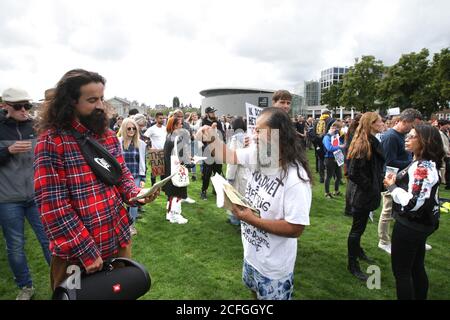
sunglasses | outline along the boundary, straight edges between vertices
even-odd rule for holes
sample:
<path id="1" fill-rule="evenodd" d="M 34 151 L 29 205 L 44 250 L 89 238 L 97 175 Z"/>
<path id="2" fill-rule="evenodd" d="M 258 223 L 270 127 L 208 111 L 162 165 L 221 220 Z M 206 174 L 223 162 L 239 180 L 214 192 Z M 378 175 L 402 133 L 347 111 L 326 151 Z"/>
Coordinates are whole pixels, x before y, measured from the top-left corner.
<path id="1" fill-rule="evenodd" d="M 13 108 L 15 109 L 13 110 L 19 111 L 23 108 L 28 111 L 29 110 L 33 107 L 32 104 L 28 103 L 8 103 L 6 104 Z"/>
<path id="2" fill-rule="evenodd" d="M 129 127 L 128 126 L 127 131 L 133 131 L 131 130 L 136 131 L 136 128 L 134 127 Z"/>

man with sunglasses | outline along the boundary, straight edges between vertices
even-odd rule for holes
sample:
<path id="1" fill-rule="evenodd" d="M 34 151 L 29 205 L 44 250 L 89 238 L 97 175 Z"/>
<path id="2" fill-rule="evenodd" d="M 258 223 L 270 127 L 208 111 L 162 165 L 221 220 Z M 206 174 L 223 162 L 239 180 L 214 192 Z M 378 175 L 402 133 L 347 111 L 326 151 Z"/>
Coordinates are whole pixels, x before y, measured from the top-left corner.
<path id="1" fill-rule="evenodd" d="M 34 293 L 34 289 L 24 250 L 25 235 L 24 230 L 24 222 L 26 217 L 32 227 L 42 247 L 46 261 L 50 262 L 49 242 L 44 230 L 34 199 L 33 176 L 33 147 L 36 141 L 36 137 L 29 111 L 32 107 L 28 93 L 22 89 L 10 88 L 4 91 L 2 95 L 3 102 L 2 104 L 3 110 L 0 110 L 0 222 L 6 242 L 8 260 L 16 283 L 20 290 L 17 300 L 30 300 Z"/>

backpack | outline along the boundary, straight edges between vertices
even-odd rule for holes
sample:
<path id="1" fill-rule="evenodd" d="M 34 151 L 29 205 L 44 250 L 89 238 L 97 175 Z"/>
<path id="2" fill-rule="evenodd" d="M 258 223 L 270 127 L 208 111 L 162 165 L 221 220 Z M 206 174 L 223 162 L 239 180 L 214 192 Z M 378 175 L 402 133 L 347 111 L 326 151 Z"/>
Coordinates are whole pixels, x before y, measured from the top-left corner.
<path id="1" fill-rule="evenodd" d="M 326 134 L 326 130 L 327 124 L 325 119 L 322 119 L 317 123 L 315 132 L 317 136 L 322 137 Z"/>

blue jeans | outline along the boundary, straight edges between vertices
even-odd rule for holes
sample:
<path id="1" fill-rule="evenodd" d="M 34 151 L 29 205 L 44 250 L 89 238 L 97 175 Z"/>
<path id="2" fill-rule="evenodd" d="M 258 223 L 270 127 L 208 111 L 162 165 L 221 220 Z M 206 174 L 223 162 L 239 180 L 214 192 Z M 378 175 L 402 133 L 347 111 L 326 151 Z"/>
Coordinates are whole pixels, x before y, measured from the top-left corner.
<path id="1" fill-rule="evenodd" d="M 191 155 L 192 157 L 196 155 L 198 156 L 198 142 L 196 141 L 191 141 Z M 195 176 L 196 172 L 196 164 L 195 166 L 191 168 L 191 171 Z"/>
<path id="2" fill-rule="evenodd" d="M 27 263 L 24 249 L 25 243 L 25 235 L 24 228 L 25 218 L 27 219 L 35 233 L 38 240 L 43 250 L 44 256 L 48 264 L 50 264 L 51 254 L 49 250 L 49 242 L 44 230 L 37 208 L 33 200 L 28 202 L 8 203 L 0 203 L 0 222 L 6 242 L 7 255 L 9 263 L 14 275 L 16 284 L 19 288 L 32 285 L 32 281 Z"/>
<path id="3" fill-rule="evenodd" d="M 132 207 L 131 205 L 129 208 L 129 212 L 132 219 L 133 223 L 135 222 L 138 216 L 138 207 L 136 206 Z M 140 182 L 143 181 L 143 178 L 139 176 L 134 179 L 135 181 L 135 185 L 139 187 L 140 187 Z"/>
<path id="4" fill-rule="evenodd" d="M 258 300 L 292 300 L 293 288 L 294 283 L 293 272 L 280 279 L 272 279 L 267 277 L 263 275 L 257 270 L 252 266 L 244 259 L 242 280 L 247 287 L 251 290 L 256 293 Z"/>

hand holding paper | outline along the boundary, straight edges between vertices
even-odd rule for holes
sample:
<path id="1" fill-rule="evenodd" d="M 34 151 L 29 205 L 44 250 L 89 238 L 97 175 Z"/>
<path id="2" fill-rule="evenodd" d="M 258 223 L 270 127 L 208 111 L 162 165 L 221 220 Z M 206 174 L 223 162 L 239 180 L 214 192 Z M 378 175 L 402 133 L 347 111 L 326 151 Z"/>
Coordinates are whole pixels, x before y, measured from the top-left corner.
<path id="1" fill-rule="evenodd" d="M 157 183 L 156 183 L 150 188 L 143 188 L 136 197 L 129 199 L 129 203 L 130 202 L 138 201 L 140 203 L 144 203 L 143 204 L 151 202 L 158 197 L 160 193 L 160 189 L 168 182 L 172 179 L 171 178 L 177 173 L 175 173 L 171 175 L 162 180 Z"/>
<path id="2" fill-rule="evenodd" d="M 153 188 L 152 192 L 148 192 L 152 189 L 144 188 L 143 188 L 135 198 L 130 199 L 130 202 L 132 199 L 136 199 L 133 201 L 136 201 L 142 204 L 144 204 L 149 203 L 153 201 L 159 196 L 160 192 L 160 188 L 154 189 Z"/>

